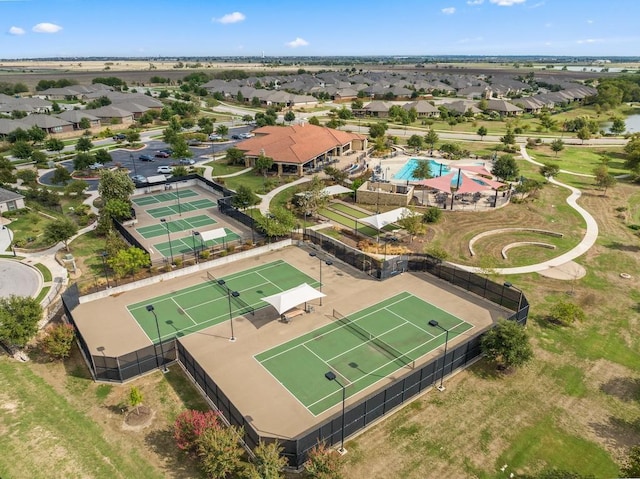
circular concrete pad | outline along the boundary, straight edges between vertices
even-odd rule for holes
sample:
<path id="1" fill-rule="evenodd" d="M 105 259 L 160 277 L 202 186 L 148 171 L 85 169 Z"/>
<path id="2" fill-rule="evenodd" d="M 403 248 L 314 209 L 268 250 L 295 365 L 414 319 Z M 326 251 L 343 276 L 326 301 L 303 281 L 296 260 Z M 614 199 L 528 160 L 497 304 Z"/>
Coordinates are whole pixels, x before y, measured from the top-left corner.
<path id="1" fill-rule="evenodd" d="M 16 261 L 0 259 L 0 297 L 8 297 L 12 295 L 32 297 L 36 296 L 40 289 L 41 283 L 41 275 L 36 269 Z"/>
<path id="2" fill-rule="evenodd" d="M 577 263 L 571 261 L 555 267 L 552 267 L 538 273 L 542 276 L 554 279 L 565 280 L 576 280 L 586 276 L 586 271 L 584 267 Z"/>

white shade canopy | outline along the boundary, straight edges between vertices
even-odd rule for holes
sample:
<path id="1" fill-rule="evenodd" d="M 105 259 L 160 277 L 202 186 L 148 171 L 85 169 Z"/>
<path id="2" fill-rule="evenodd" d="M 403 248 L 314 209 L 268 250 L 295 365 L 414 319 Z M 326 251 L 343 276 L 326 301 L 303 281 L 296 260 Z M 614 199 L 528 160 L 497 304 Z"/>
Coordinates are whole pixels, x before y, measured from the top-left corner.
<path id="1" fill-rule="evenodd" d="M 301 284 L 301 285 L 274 295 L 262 298 L 262 300 L 270 304 L 281 314 L 307 301 L 327 296 L 306 283 Z"/>

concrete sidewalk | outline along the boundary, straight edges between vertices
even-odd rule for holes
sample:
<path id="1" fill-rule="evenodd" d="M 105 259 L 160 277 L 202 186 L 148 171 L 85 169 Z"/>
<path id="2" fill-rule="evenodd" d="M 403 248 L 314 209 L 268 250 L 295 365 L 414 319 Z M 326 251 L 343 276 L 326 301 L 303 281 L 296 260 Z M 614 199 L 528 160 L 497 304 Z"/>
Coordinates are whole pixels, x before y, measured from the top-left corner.
<path id="1" fill-rule="evenodd" d="M 539 272 L 563 265 L 577 258 L 587 252 L 596 242 L 599 232 L 597 223 L 593 217 L 585 210 L 576 203 L 581 195 L 581 191 L 568 185 L 563 184 L 552 178 L 548 182 L 558 186 L 569 189 L 571 193 L 566 202 L 582 216 L 586 224 L 586 233 L 578 245 L 571 250 L 553 259 L 540 263 L 521 267 L 505 268 L 495 268 L 496 274 L 506 275 Z M 542 167 L 542 164 L 533 160 L 526 150 L 525 146 L 520 146 L 520 152 L 525 160 Z M 450 263 L 459 268 L 470 272 L 479 273 L 483 271 L 481 268 L 462 265 L 454 263 Z"/>

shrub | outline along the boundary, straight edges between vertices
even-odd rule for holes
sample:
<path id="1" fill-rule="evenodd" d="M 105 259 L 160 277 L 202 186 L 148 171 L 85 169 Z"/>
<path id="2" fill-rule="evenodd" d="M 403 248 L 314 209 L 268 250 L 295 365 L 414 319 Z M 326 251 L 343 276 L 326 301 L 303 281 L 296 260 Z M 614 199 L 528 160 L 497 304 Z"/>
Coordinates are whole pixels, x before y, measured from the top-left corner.
<path id="1" fill-rule="evenodd" d="M 218 429 L 221 427 L 218 414 L 213 411 L 202 412 L 195 410 L 186 410 L 179 415 L 175 421 L 173 435 L 179 449 L 195 454 L 197 451 L 197 441 L 204 431 L 211 428 Z"/>
<path id="2" fill-rule="evenodd" d="M 44 351 L 50 356 L 55 359 L 63 359 L 69 356 L 74 340 L 74 330 L 71 325 L 65 323 L 61 324 L 58 324 L 49 330 L 47 336 L 43 339 L 42 343 Z"/>
<path id="3" fill-rule="evenodd" d="M 208 250 L 204 250 L 200 252 L 200 258 L 207 260 L 210 256 L 210 251 Z"/>
<path id="4" fill-rule="evenodd" d="M 442 215 L 442 211 L 440 208 L 431 206 L 427 209 L 423 215 L 423 222 L 428 223 L 436 223 L 441 219 Z"/>

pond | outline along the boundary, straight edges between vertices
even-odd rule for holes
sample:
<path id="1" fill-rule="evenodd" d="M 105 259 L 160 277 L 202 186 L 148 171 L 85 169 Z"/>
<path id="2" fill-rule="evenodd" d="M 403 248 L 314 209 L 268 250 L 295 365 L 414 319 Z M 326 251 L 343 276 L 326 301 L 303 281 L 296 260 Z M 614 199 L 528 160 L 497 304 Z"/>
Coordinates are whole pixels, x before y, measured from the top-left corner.
<path id="1" fill-rule="evenodd" d="M 626 131 L 629 133 L 635 133 L 640 132 L 640 114 L 635 114 L 627 116 L 624 120 L 626 127 Z M 602 124 L 603 131 L 610 133 L 609 129 L 613 122 L 606 122 Z"/>

